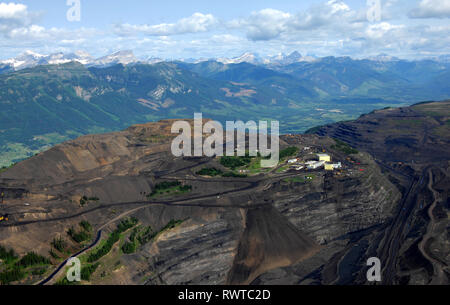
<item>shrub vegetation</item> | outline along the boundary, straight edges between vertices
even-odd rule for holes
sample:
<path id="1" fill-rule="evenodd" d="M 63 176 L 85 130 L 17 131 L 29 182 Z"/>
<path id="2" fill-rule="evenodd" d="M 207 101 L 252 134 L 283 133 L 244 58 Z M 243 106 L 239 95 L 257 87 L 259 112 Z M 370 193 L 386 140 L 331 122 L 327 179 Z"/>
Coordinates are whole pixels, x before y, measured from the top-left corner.
<path id="1" fill-rule="evenodd" d="M 333 144 L 332 149 L 338 150 L 348 155 L 354 154 L 358 154 L 359 152 L 359 151 L 353 148 L 348 144 L 338 139 L 334 139 L 336 143 L 336 145 L 334 145 Z"/>

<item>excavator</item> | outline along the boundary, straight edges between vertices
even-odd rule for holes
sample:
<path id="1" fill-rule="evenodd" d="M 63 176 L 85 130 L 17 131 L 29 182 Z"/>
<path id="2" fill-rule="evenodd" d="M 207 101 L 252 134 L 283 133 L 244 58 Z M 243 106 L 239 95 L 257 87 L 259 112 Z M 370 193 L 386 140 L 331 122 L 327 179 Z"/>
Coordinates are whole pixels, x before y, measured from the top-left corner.
<path id="1" fill-rule="evenodd" d="M 9 215 L 7 214 L 3 214 L 5 215 L 0 215 L 0 223 L 3 222 L 5 222 L 9 220 Z"/>

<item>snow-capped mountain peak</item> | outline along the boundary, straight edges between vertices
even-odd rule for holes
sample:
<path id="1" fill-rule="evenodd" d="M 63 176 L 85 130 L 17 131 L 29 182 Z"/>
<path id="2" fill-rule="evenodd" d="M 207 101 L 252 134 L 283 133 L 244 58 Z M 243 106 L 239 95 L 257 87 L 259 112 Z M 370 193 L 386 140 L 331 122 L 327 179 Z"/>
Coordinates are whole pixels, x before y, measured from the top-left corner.
<path id="1" fill-rule="evenodd" d="M 91 64 L 89 65 L 98 66 L 107 66 L 116 64 L 120 64 L 127 65 L 129 64 L 138 62 L 137 58 L 134 55 L 132 51 L 126 50 L 124 51 L 120 51 L 100 58 L 96 60 Z"/>
<path id="2" fill-rule="evenodd" d="M 303 56 L 297 51 L 295 51 L 288 55 L 287 55 L 283 53 L 280 53 L 274 56 L 267 57 L 263 62 L 268 65 L 287 65 L 292 64 L 298 62 L 311 62 L 315 60 L 315 58 L 310 56 Z"/>
<path id="3" fill-rule="evenodd" d="M 15 58 L 8 59 L 0 62 L 2 64 L 8 65 L 12 66 L 15 70 L 30 67 L 38 64 L 38 62 L 46 55 L 42 55 L 28 50 L 26 51 Z"/>
<path id="4" fill-rule="evenodd" d="M 216 60 L 219 62 L 225 64 L 237 64 L 245 62 L 255 64 L 259 63 L 261 61 L 257 54 L 247 52 L 238 57 L 232 58 L 220 58 Z"/>
<path id="5" fill-rule="evenodd" d="M 369 56 L 369 60 L 381 62 L 383 62 L 397 61 L 400 60 L 396 57 L 388 55 L 388 54 L 383 53 L 376 56 L 370 57 Z"/>
<path id="6" fill-rule="evenodd" d="M 162 62 L 164 62 L 164 59 L 157 57 L 150 56 L 145 59 L 144 58 L 144 62 L 150 64 L 154 64 Z"/>
<path id="7" fill-rule="evenodd" d="M 63 64 L 71 62 L 78 62 L 82 64 L 87 64 L 91 62 L 92 61 L 92 57 L 88 54 L 84 52 L 78 52 L 66 54 L 65 54 L 61 52 L 59 53 L 51 54 L 47 56 L 44 57 L 39 64 L 53 64 L 51 65 Z"/>
<path id="8" fill-rule="evenodd" d="M 84 52 L 80 52 L 65 54 L 61 52 L 48 55 L 39 54 L 31 51 L 27 51 L 15 58 L 8 59 L 0 62 L 0 64 L 9 65 L 15 70 L 19 70 L 32 67 L 39 65 L 58 64 L 62 64 L 74 61 L 79 62 L 82 64 L 87 64 L 93 60 L 90 55 Z"/>
<path id="9" fill-rule="evenodd" d="M 29 56 L 35 58 L 41 58 L 46 56 L 32 51 L 31 50 L 27 50 L 22 54 L 21 55 L 22 57 L 27 56 Z"/>
<path id="10" fill-rule="evenodd" d="M 54 65 L 63 64 L 71 62 L 78 62 L 84 65 L 89 66 L 105 67 L 116 64 L 122 64 L 126 65 L 132 63 L 138 62 L 132 51 L 120 51 L 113 54 L 102 57 L 98 59 L 94 59 L 91 55 L 83 51 L 78 51 L 66 54 L 61 52 L 45 55 L 39 54 L 31 51 L 27 51 L 17 57 L 1 61 L 0 64 L 12 67 L 13 70 L 19 70 L 32 67 L 39 65 Z M 162 60 L 152 59 L 153 62 L 163 61 Z"/>

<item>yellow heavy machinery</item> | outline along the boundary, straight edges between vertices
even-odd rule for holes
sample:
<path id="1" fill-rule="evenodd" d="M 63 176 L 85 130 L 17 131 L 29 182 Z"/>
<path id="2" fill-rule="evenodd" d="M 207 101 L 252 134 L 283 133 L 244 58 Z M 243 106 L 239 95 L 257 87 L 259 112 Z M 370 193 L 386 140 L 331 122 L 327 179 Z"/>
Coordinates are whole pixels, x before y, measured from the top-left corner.
<path id="1" fill-rule="evenodd" d="M 9 219 L 9 215 L 7 214 L 3 215 L 0 215 L 0 222 L 8 221 Z"/>

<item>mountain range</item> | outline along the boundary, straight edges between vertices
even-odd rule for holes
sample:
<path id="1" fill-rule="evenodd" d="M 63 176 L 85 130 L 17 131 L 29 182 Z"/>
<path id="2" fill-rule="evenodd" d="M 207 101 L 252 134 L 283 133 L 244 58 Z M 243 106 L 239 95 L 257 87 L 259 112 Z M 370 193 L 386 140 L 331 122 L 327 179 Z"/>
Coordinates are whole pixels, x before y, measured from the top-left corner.
<path id="1" fill-rule="evenodd" d="M 125 50 L 97 58 L 95 58 L 85 52 L 81 51 L 65 54 L 61 52 L 47 55 L 43 55 L 32 51 L 27 51 L 16 57 L 0 61 L 0 66 L 7 68 L 11 71 L 16 71 L 21 69 L 33 67 L 38 65 L 57 64 L 61 64 L 75 61 L 90 67 L 105 67 L 116 64 L 124 64 L 143 63 L 152 64 L 164 61 L 168 61 L 160 58 L 151 56 L 138 59 L 134 56 L 133 51 Z M 212 60 L 225 64 L 231 64 L 248 63 L 262 65 L 283 65 L 306 61 L 313 61 L 317 58 L 309 56 L 304 57 L 296 51 L 288 55 L 281 53 L 275 56 L 261 57 L 259 55 L 248 52 L 237 57 L 231 58 L 203 59 L 185 59 L 180 61 L 192 63 L 197 63 Z"/>
<path id="2" fill-rule="evenodd" d="M 321 58 L 305 57 L 296 52 L 264 59 L 251 53 L 235 59 L 218 59 L 202 61 L 166 61 L 151 57 L 140 61 L 129 51 L 124 51 L 96 59 L 85 53 L 41 55 L 29 51 L 0 65 L 0 167 L 21 160 L 56 144 L 86 134 L 120 130 L 130 125 L 170 118 L 192 118 L 195 112 L 202 112 L 204 116 L 224 122 L 228 120 L 279 120 L 282 133 L 298 133 L 319 125 L 353 119 L 364 113 L 384 107 L 409 105 L 420 101 L 449 99 L 450 95 L 450 65 L 444 58 L 433 60 L 407 61 L 383 55 L 376 58 L 360 60 L 347 57 L 329 57 Z"/>
<path id="3" fill-rule="evenodd" d="M 136 57 L 132 51 L 128 50 L 120 51 L 97 58 L 95 58 L 85 51 L 77 51 L 73 53 L 66 53 L 61 52 L 44 55 L 28 50 L 16 57 L 3 60 L 0 60 L 0 74 L 4 71 L 15 71 L 40 65 L 57 64 L 61 64 L 74 61 L 90 67 L 105 67 L 117 64 L 122 64 L 126 65 L 139 63 L 144 64 L 153 64 L 165 61 L 172 62 L 174 59 L 164 59 L 152 56 Z M 230 58 L 224 57 L 215 58 L 185 59 L 174 60 L 189 63 L 198 63 L 211 61 L 215 61 L 226 65 L 231 64 L 249 63 L 251 64 L 272 67 L 289 65 L 297 63 L 308 63 L 319 62 L 331 57 L 326 57 L 320 58 L 313 55 L 302 56 L 297 50 L 289 54 L 281 53 L 271 56 L 261 56 L 255 53 L 247 52 L 239 56 Z M 376 63 L 399 62 L 405 63 L 409 62 L 432 61 L 437 63 L 446 64 L 450 63 L 450 55 L 444 55 L 426 60 L 410 61 L 404 60 L 385 54 L 380 54 L 364 60 Z"/>
<path id="4" fill-rule="evenodd" d="M 44 55 L 30 51 L 27 51 L 16 57 L 1 61 L 0 62 L 0 68 L 2 65 L 4 70 L 9 69 L 6 71 L 16 71 L 41 65 L 54 65 L 63 64 L 71 62 L 77 62 L 87 66 L 93 66 L 102 67 L 118 64 L 123 64 L 125 65 L 138 62 L 132 51 L 121 51 L 95 59 L 89 54 L 85 52 L 79 51 L 78 52 L 65 54 L 61 52 L 47 55 Z"/>

